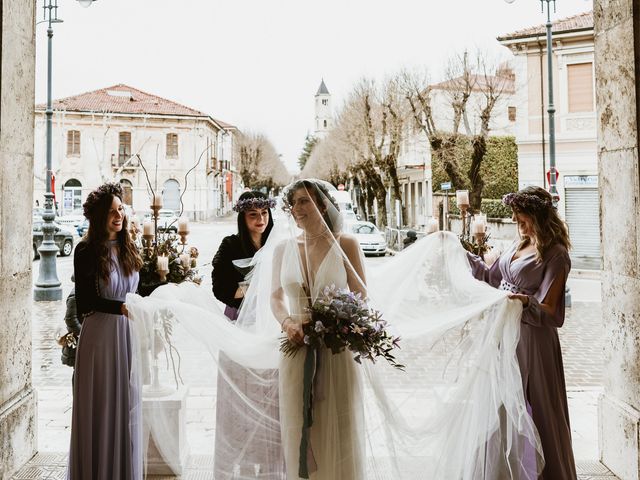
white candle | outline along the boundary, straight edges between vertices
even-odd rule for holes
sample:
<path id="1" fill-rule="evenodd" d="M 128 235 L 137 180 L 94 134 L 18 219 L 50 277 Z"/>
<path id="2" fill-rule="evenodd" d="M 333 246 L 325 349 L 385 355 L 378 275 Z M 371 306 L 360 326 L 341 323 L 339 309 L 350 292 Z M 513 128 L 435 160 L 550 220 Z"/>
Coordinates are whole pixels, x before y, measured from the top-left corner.
<path id="1" fill-rule="evenodd" d="M 162 196 L 163 195 L 155 193 L 153 197 L 151 206 L 154 207 L 162 208 L 163 204 L 162 200 Z"/>
<path id="2" fill-rule="evenodd" d="M 153 236 L 153 225 L 151 221 L 149 220 L 144 220 L 143 227 L 143 235 L 148 236 Z"/>
<path id="3" fill-rule="evenodd" d="M 191 259 L 190 255 L 186 253 L 183 253 L 179 255 L 180 260 L 182 264 L 185 268 L 189 268 L 190 267 Z"/>
<path id="4" fill-rule="evenodd" d="M 426 228 L 427 235 L 435 232 L 438 231 L 438 226 L 439 228 L 438 221 L 434 218 L 430 218 L 427 223 Z"/>
<path id="5" fill-rule="evenodd" d="M 486 227 L 486 217 L 480 213 L 474 217 L 474 221 L 472 225 L 472 234 L 474 234 L 485 233 Z"/>
<path id="6" fill-rule="evenodd" d="M 179 218 L 178 223 L 178 233 L 188 233 L 189 231 L 189 225 L 188 218 L 183 216 Z"/>
<path id="7" fill-rule="evenodd" d="M 157 259 L 157 270 L 159 271 L 163 271 L 161 270 L 167 271 L 169 270 L 168 265 L 168 257 L 162 256 L 158 256 Z"/>
<path id="8" fill-rule="evenodd" d="M 465 207 L 469 206 L 470 202 L 469 201 L 469 194 L 468 190 L 460 190 L 456 191 L 456 201 L 457 205 L 459 208 L 463 206 Z"/>

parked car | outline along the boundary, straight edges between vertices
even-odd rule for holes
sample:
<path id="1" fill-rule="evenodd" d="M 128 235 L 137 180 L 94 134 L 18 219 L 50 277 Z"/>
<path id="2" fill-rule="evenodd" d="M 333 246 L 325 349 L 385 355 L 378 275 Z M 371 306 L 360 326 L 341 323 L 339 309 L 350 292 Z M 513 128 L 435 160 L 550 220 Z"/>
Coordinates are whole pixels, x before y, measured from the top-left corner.
<path id="1" fill-rule="evenodd" d="M 66 227 L 55 222 L 54 223 L 55 228 L 54 233 L 54 241 L 58 247 L 61 256 L 68 256 L 72 253 L 74 246 L 73 232 L 72 232 Z M 34 220 L 32 230 L 32 242 L 34 255 L 34 259 L 40 258 L 39 257 L 38 249 L 42 243 L 43 239 L 43 234 L 42 229 L 43 221 L 35 222 Z"/>
<path id="2" fill-rule="evenodd" d="M 85 220 L 84 214 L 75 213 L 77 214 L 70 214 L 62 216 L 56 217 L 56 222 L 61 225 L 63 225 L 71 229 L 77 229 L 80 224 Z"/>
<path id="3" fill-rule="evenodd" d="M 86 219 L 77 227 L 77 232 L 80 237 L 83 237 L 88 229 L 89 227 L 89 221 L 90 220 Z"/>
<path id="4" fill-rule="evenodd" d="M 381 231 L 371 222 L 359 221 L 347 224 L 346 231 L 351 232 L 357 239 L 364 254 L 366 255 L 385 256 L 387 248 L 387 243 L 385 238 Z"/>
<path id="5" fill-rule="evenodd" d="M 168 231 L 173 233 L 177 233 L 178 222 L 178 218 L 173 210 L 167 209 L 160 209 L 158 215 L 159 215 L 157 227 L 160 232 Z"/>

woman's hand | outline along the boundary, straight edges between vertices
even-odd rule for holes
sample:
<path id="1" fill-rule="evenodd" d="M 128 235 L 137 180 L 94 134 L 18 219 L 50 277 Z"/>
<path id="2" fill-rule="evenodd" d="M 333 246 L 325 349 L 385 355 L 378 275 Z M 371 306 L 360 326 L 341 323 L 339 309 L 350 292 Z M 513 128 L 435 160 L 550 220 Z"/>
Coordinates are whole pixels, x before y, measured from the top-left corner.
<path id="1" fill-rule="evenodd" d="M 303 326 L 301 323 L 295 322 L 289 317 L 286 317 L 282 324 L 282 329 L 292 343 L 299 345 L 304 345 L 304 335 Z"/>
<path id="2" fill-rule="evenodd" d="M 120 307 L 121 313 L 122 315 L 128 317 L 128 310 L 125 303 L 124 303 L 122 304 L 121 305 L 121 309 Z"/>
<path id="3" fill-rule="evenodd" d="M 529 303 L 529 297 L 528 295 L 520 294 L 513 294 L 509 295 L 510 300 L 511 299 L 518 300 L 522 302 L 524 308 L 528 307 Z"/>
<path id="4" fill-rule="evenodd" d="M 239 286 L 236 291 L 234 295 L 234 299 L 240 299 L 244 297 L 244 290 Z"/>

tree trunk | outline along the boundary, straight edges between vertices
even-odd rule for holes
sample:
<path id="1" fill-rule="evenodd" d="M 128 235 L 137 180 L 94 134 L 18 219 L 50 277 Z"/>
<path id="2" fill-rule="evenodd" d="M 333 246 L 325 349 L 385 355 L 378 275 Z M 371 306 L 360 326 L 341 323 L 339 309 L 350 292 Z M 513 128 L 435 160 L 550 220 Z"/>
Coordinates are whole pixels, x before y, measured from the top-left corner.
<path id="1" fill-rule="evenodd" d="M 429 139 L 432 152 L 432 156 L 436 157 L 442 161 L 443 167 L 452 183 L 453 189 L 455 190 L 464 188 L 465 180 L 461 172 L 456 158 L 455 157 L 455 147 L 458 136 L 445 134 L 444 136 L 435 136 Z"/>
<path id="2" fill-rule="evenodd" d="M 473 149 L 471 165 L 468 174 L 470 181 L 470 200 L 471 214 L 480 211 L 483 190 L 485 183 L 480 174 L 480 171 L 487 147 L 485 137 L 482 135 L 475 135 L 472 140 L 472 145 Z"/>

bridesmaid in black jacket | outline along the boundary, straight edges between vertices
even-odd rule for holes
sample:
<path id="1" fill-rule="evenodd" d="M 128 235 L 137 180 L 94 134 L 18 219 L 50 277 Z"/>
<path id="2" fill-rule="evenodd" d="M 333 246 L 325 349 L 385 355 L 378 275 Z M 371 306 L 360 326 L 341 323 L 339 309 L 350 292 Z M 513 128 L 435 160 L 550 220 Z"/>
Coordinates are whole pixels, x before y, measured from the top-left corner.
<path id="1" fill-rule="evenodd" d="M 248 370 L 236 364 L 220 352 L 217 388 L 216 433 L 214 467 L 214 477 L 222 479 L 258 477 L 273 480 L 285 479 L 284 462 L 279 440 L 280 436 L 279 426 L 263 424 L 259 429 L 255 426 L 261 421 L 245 403 L 247 399 L 262 405 L 258 410 L 266 408 L 261 403 L 272 395 L 260 391 L 260 387 L 256 385 L 256 378 L 277 376 L 276 370 Z M 215 297 L 226 305 L 225 314 L 231 321 L 235 321 L 244 296 L 243 275 L 233 264 L 234 260 L 251 258 L 265 243 L 273 227 L 272 211 L 276 201 L 258 191 L 243 192 L 234 208 L 237 214 L 238 233 L 224 238 L 212 262 L 212 289 Z M 278 406 L 275 402 L 272 413 L 273 418 L 278 418 Z M 239 398 L 236 389 L 243 392 L 243 399 Z M 238 452 L 245 452 L 241 459 Z"/>
<path id="2" fill-rule="evenodd" d="M 238 212 L 237 219 L 238 233 L 224 238 L 212 262 L 212 288 L 215 297 L 226 305 L 225 314 L 232 320 L 236 320 L 238 311 L 243 298 L 244 293 L 240 283 L 244 280 L 243 276 L 233 264 L 234 260 L 250 258 L 264 245 L 273 226 L 271 210 L 275 205 L 275 201 L 266 197 L 263 193 L 255 191 L 249 191 L 242 194 L 233 209 Z"/>

